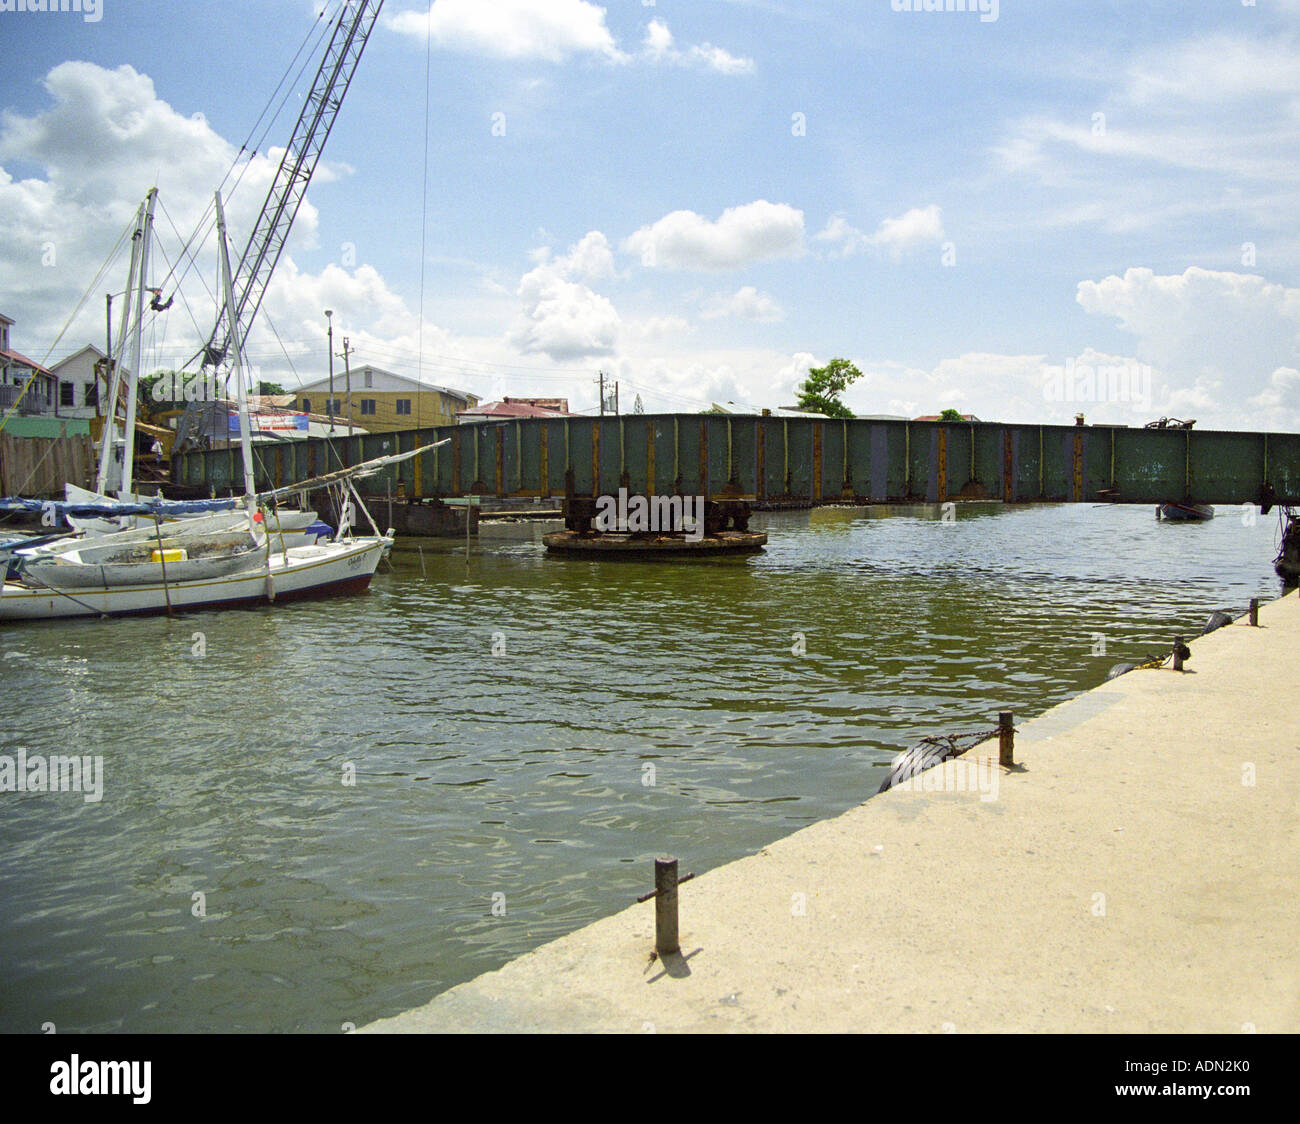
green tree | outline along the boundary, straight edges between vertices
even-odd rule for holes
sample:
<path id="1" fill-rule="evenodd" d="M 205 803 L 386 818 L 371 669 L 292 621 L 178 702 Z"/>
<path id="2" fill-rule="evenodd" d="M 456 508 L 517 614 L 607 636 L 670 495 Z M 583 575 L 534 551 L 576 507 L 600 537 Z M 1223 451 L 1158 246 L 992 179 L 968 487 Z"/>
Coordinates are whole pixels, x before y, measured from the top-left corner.
<path id="1" fill-rule="evenodd" d="M 280 384 L 266 381 L 260 381 L 256 393 L 261 396 L 282 395 L 287 393 Z"/>
<path id="2" fill-rule="evenodd" d="M 839 418 L 853 418 L 853 413 L 840 401 L 840 397 L 851 383 L 860 378 L 862 373 L 850 360 L 835 357 L 822 368 L 810 368 L 808 377 L 797 390 L 799 408 Z"/>
<path id="3" fill-rule="evenodd" d="M 939 416 L 940 422 L 961 422 L 965 420 L 960 412 L 953 408 L 948 408 L 943 410 Z"/>
<path id="4" fill-rule="evenodd" d="M 182 387 L 187 376 L 185 372 L 174 370 L 160 370 L 141 376 L 137 383 L 137 417 L 143 421 L 150 422 L 158 415 L 165 411 L 185 408 L 185 402 L 174 397 L 178 387 Z"/>

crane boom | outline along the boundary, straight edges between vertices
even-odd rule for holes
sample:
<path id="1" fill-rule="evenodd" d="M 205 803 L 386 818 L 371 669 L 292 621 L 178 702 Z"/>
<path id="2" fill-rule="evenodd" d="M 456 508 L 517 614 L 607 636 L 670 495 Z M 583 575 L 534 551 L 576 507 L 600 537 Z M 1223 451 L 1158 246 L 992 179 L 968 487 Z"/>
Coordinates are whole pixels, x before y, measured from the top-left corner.
<path id="1" fill-rule="evenodd" d="M 221 365 L 230 346 L 232 322 L 237 327 L 239 339 L 246 340 L 302 200 L 384 0 L 347 0 L 335 23 L 331 37 L 272 184 L 234 274 L 234 313 L 231 317 L 224 306 L 219 311 L 215 327 L 202 354 L 204 366 Z"/>

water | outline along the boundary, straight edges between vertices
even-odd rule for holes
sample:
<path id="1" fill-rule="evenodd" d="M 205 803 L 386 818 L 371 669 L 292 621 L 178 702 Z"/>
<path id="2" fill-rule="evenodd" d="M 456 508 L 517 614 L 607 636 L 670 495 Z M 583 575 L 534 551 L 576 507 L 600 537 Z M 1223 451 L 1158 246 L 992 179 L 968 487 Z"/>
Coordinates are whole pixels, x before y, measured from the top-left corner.
<path id="1" fill-rule="evenodd" d="M 772 541 L 762 555 L 676 564 L 551 559 L 534 543 L 497 543 L 465 560 L 463 543 L 424 541 L 425 568 L 409 541 L 363 597 L 156 619 L 9 626 L 0 631 L 0 752 L 102 754 L 106 787 L 100 804 L 73 793 L 0 793 L 0 1031 L 195 1031 L 330 1031 L 400 1012 L 563 933 L 621 909 L 650 886 L 654 854 L 678 853 L 686 870 L 706 871 L 862 801 L 878 788 L 888 758 L 919 735 L 987 728 L 1002 708 L 1025 718 L 1098 683 L 1116 661 L 1166 653 L 1176 632 L 1195 636 L 1211 611 L 1277 595 L 1274 519 L 1245 526 L 1234 508 L 1205 525 L 1161 525 L 1150 508 L 1077 506 L 963 509 L 958 521 L 833 509 L 755 517 Z"/>

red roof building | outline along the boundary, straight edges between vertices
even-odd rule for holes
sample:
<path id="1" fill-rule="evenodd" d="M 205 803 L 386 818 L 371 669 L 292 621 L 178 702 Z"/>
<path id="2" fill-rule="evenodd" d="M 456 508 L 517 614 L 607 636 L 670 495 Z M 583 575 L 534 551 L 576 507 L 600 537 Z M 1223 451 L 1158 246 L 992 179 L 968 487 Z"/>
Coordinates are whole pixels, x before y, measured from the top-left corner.
<path id="1" fill-rule="evenodd" d="M 486 403 L 458 412 L 458 421 L 462 424 L 471 424 L 485 421 L 540 417 L 547 418 L 578 416 L 570 413 L 567 408 L 567 399 L 528 399 L 508 397 L 499 402 Z"/>
<path id="2" fill-rule="evenodd" d="M 18 413 L 29 415 L 57 415 L 59 402 L 59 386 L 57 377 L 43 366 L 10 348 L 10 329 L 15 321 L 0 314 L 0 414 L 16 407 Z"/>

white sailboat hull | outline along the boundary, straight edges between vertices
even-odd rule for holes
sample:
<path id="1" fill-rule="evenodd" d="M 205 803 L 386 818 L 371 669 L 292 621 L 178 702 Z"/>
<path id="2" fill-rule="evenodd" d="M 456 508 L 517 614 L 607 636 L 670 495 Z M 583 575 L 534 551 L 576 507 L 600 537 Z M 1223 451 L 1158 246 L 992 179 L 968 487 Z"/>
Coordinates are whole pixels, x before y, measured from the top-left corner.
<path id="1" fill-rule="evenodd" d="M 270 556 L 269 567 L 201 580 L 108 587 L 103 585 L 62 589 L 43 588 L 23 580 L 4 583 L 0 590 L 0 622 L 6 621 L 164 613 L 171 611 L 335 595 L 361 591 L 368 586 L 383 553 L 392 540 L 386 537 L 366 537 L 347 541 L 297 547 Z"/>

